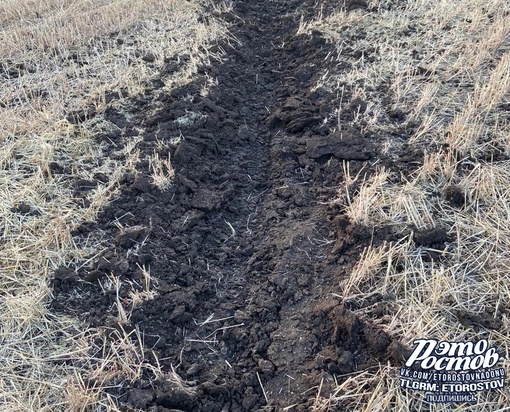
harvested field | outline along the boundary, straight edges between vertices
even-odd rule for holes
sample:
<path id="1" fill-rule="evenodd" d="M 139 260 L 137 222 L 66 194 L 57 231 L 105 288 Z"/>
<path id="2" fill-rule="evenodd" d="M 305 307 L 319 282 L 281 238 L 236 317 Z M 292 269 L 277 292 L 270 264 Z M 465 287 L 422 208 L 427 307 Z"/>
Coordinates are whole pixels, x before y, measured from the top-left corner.
<path id="1" fill-rule="evenodd" d="M 508 370 L 510 290 L 510 110 L 510 4 L 502 0 L 453 2 L 420 0 L 324 1 L 275 0 L 262 2 L 90 0 L 82 2 L 25 0 L 0 4 L 0 88 L 1 190 L 0 309 L 3 321 L 0 331 L 0 401 L 5 411 L 404 411 L 507 410 L 510 404 L 508 386 L 476 391 L 477 402 L 428 403 L 423 391 L 403 388 L 400 374 L 417 338 L 456 342 L 487 340 L 502 355 L 497 367 Z"/>

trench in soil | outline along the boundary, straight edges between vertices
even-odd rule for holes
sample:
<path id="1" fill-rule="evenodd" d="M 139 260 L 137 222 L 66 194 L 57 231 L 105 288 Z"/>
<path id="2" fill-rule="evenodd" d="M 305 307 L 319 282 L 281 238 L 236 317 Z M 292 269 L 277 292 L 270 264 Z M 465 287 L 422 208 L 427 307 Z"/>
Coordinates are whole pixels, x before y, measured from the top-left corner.
<path id="1" fill-rule="evenodd" d="M 140 329 L 147 353 L 155 353 L 164 372 L 174 370 L 189 383 L 183 388 L 163 380 L 150 382 L 148 378 L 112 389 L 124 409 L 148 408 L 212 411 L 249 411 L 266 406 L 280 409 L 294 404 L 299 411 L 311 406 L 320 384 L 325 395 L 344 374 L 373 367 L 388 360 L 399 363 L 398 343 L 371 322 L 359 318 L 337 296 L 338 286 L 367 244 L 388 240 L 389 234 L 376 234 L 350 223 L 331 202 L 343 179 L 342 162 L 350 161 L 353 174 L 363 167 L 369 171 L 378 156 L 377 142 L 348 127 L 336 132 L 337 120 L 329 118 L 340 98 L 322 88 L 313 88 L 322 73 L 325 56 L 335 47 L 317 33 L 296 36 L 301 15 L 311 18 L 317 7 L 313 2 L 238 2 L 234 3 L 234 13 L 221 16 L 233 23 L 231 32 L 238 41 L 216 46 L 226 52 L 222 60 L 200 70 L 196 81 L 167 93 L 157 89 L 134 99 L 132 118 L 110 108 L 105 115 L 127 135 L 138 125 L 145 130 L 138 148 L 147 155 L 159 150 L 158 141 L 168 143 L 176 176 L 170 189 L 161 192 L 151 184 L 148 162 L 140 162 L 137 174 L 124 176 L 121 195 L 102 214 L 97 222 L 79 227 L 77 238 L 101 229 L 111 240 L 111 247 L 88 267 L 79 269 L 78 276 L 67 276 L 74 268 L 60 268 L 55 276 L 53 309 L 78 317 L 94 327 Z M 99 283 L 113 273 L 126 283 L 143 284 L 141 269 L 149 267 L 158 296 L 133 309 L 128 325 L 118 325 L 115 319 L 116 292 L 103 292 Z M 218 81 L 205 98 L 199 93 L 210 77 Z M 129 288 L 122 287 L 119 296 L 129 309 Z M 177 144 L 167 142 L 179 134 L 182 140 Z M 366 304 L 375 304 L 380 297 L 375 296 Z"/>

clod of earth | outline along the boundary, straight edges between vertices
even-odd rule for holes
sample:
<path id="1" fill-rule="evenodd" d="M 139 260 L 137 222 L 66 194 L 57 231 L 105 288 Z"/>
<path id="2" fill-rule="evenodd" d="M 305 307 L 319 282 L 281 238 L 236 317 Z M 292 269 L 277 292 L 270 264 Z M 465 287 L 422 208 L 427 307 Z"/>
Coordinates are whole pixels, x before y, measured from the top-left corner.
<path id="1" fill-rule="evenodd" d="M 459 309 L 454 312 L 459 321 L 462 325 L 469 326 L 475 328 L 484 328 L 492 330 L 499 330 L 503 325 L 503 321 L 500 319 L 495 317 L 488 313 L 482 313 L 478 314 Z"/>
<path id="2" fill-rule="evenodd" d="M 441 228 L 434 228 L 425 230 L 414 232 L 414 241 L 418 246 L 431 247 L 441 250 L 445 248 L 445 242 L 451 241 L 451 237 L 448 234 L 445 229 Z"/>
<path id="3" fill-rule="evenodd" d="M 352 160 L 363 161 L 371 159 L 374 154 L 372 144 L 367 139 L 363 138 L 357 129 L 347 128 L 346 129 L 326 136 L 312 137 L 306 140 L 306 149 L 308 156 L 314 159 L 319 159 L 326 156 L 333 156 L 341 160 Z"/>
<path id="4" fill-rule="evenodd" d="M 444 191 L 444 196 L 446 201 L 449 202 L 452 206 L 460 208 L 466 205 L 466 196 L 465 194 L 460 187 L 456 186 L 448 186 Z"/>
<path id="5" fill-rule="evenodd" d="M 140 243 L 149 233 L 149 229 L 145 227 L 141 226 L 134 226 L 136 227 L 131 227 L 123 229 L 116 237 L 115 241 L 118 246 L 127 249 L 131 247 L 136 243 Z"/>

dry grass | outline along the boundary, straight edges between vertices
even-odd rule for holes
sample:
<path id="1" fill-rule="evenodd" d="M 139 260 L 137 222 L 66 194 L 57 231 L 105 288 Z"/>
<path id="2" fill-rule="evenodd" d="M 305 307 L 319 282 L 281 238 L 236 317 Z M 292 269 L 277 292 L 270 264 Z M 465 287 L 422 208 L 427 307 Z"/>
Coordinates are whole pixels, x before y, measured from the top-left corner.
<path id="1" fill-rule="evenodd" d="M 93 139 L 94 134 L 117 127 L 102 117 L 108 92 L 120 92 L 125 97 L 142 92 L 158 73 L 166 58 L 180 63 L 179 70 L 165 78 L 165 89 L 188 82 L 200 65 L 209 63 L 208 45 L 227 34 L 225 27 L 213 18 L 198 19 L 204 13 L 201 1 L 153 0 L 142 2 L 131 0 L 93 0 L 76 2 L 68 0 L 7 0 L 0 3 L 0 139 L 3 151 L 0 155 L 0 268 L 0 317 L 0 409 L 6 411 L 46 411 L 117 410 L 114 400 L 101 390 L 103 386 L 136 379 L 144 372 L 158 376 L 161 372 L 148 366 L 143 354 L 141 336 L 138 332 L 86 330 L 75 320 L 52 314 L 47 307 L 50 296 L 49 280 L 53 271 L 60 266 L 83 265 L 85 257 L 99 254 L 103 246 L 101 233 L 94 233 L 78 244 L 70 233 L 82 222 L 93 220 L 117 193 L 119 179 L 126 170 L 134 170 L 140 159 L 136 136 L 109 158 L 104 147 Z M 128 323 L 132 307 L 154 296 L 151 286 L 150 268 L 140 268 L 144 276 L 143 285 L 132 285 L 129 301 L 117 301 L 116 323 Z M 91 179 L 95 173 L 104 173 L 110 180 L 90 191 L 85 205 L 74 197 L 73 182 L 74 178 Z M 173 171 L 169 161 L 155 154 L 150 160 L 155 184 L 162 188 L 168 187 Z M 99 115 L 76 126 L 65 119 L 69 112 L 92 109 Z M 109 103 L 121 110 L 129 105 L 127 98 Z M 30 208 L 27 213 L 12 212 L 20 203 Z M 56 162 L 65 171 L 56 175 L 52 168 Z M 109 287 L 120 288 L 119 279 L 113 279 Z"/>
<path id="2" fill-rule="evenodd" d="M 418 336 L 457 341 L 485 338 L 503 350 L 505 357 L 498 366 L 508 368 L 510 344 L 507 309 L 510 290 L 510 162 L 490 160 L 497 153 L 510 154 L 508 103 L 510 92 L 510 4 L 501 0 L 483 1 L 473 0 L 460 2 L 411 0 L 404 2 L 372 1 L 368 10 L 342 11 L 335 15 L 301 23 L 300 32 L 305 33 L 318 28 L 337 45 L 336 54 L 328 57 L 332 61 L 350 62 L 346 71 L 325 73 L 319 85 L 342 94 L 344 89 L 353 90 L 351 106 L 361 99 L 367 104 L 353 116 L 352 125 L 377 137 L 389 156 L 405 142 L 425 149 L 425 160 L 406 176 L 397 176 L 388 169 L 380 168 L 368 177 L 362 174 L 351 177 L 348 164 L 344 165 L 345 184 L 339 191 L 339 199 L 351 221 L 376 228 L 391 227 L 396 234 L 401 233 L 400 241 L 366 249 L 348 277 L 341 282 L 339 294 L 346 299 L 380 292 L 394 307 L 394 312 L 377 320 L 383 328 L 409 346 Z M 398 411 L 421 410 L 441 411 L 466 410 L 488 411 L 503 410 L 510 402 L 510 388 L 479 396 L 482 400 L 474 405 L 426 405 L 417 391 L 412 397 L 400 390 L 397 368 L 381 364 L 377 372 L 356 374 L 344 379 L 330 397 L 318 399 L 316 410 Z M 420 230 L 435 227 L 446 228 L 450 238 L 439 262 L 426 260 L 427 248 L 416 245 L 408 229 Z M 455 315 L 457 310 L 473 313 L 487 313 L 502 320 L 502 327 L 496 331 L 483 328 L 477 330 L 461 324 Z M 456 185 L 466 196 L 466 206 L 454 207 L 445 198 L 446 188 Z M 390 119 L 390 112 L 404 112 L 405 120 L 399 123 Z M 368 308 L 360 311 L 360 316 L 369 316 Z"/>

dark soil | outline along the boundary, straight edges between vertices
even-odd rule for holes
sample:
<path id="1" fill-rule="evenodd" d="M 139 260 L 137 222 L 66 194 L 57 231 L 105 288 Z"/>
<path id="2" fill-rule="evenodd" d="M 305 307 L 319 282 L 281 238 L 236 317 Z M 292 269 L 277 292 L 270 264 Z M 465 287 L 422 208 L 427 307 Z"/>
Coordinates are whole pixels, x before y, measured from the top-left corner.
<path id="1" fill-rule="evenodd" d="M 372 321 L 385 311 L 373 311 L 373 318 L 361 318 L 338 297 L 339 283 L 349 272 L 366 245 L 392 239 L 390 234 L 352 225 L 332 202 L 343 179 L 342 161 L 350 160 L 352 174 L 364 167 L 369 172 L 376 160 L 392 168 L 392 161 L 379 155 L 377 139 L 347 126 L 334 133 L 337 119 L 329 119 L 340 99 L 324 89 L 311 90 L 324 70 L 324 57 L 334 48 L 318 33 L 296 36 L 300 16 L 314 17 L 319 7 L 314 1 L 234 1 L 235 14 L 221 16 L 232 23 L 231 31 L 240 43 L 217 45 L 227 51 L 223 61 L 201 69 L 196 81 L 166 94 L 156 85 L 141 96 L 133 97 L 133 118 L 128 119 L 111 107 L 104 115 L 120 127 L 122 134 L 97 137 L 115 147 L 139 125 L 145 130 L 139 149 L 144 156 L 161 149 L 156 140 L 165 141 L 182 133 L 181 143 L 169 146 L 176 177 L 171 188 L 162 192 L 152 185 L 148 162 L 141 162 L 136 174 L 125 173 L 121 196 L 104 211 L 97 222 L 84 224 L 74 232 L 78 240 L 93 231 L 102 230 L 111 238 L 110 250 L 83 269 L 61 268 L 55 273 L 53 309 L 81 318 L 94 327 L 115 328 L 115 292 L 104 293 L 98 282 L 113 273 L 127 283 L 141 284 L 141 267 L 149 267 L 159 296 L 133 309 L 127 329 L 140 328 L 149 359 L 154 351 L 164 372 L 173 368 L 187 382 L 181 386 L 164 379 L 153 383 L 146 379 L 113 390 L 123 410 L 252 411 L 268 405 L 278 410 L 293 404 L 296 410 L 305 410 L 313 404 L 321 381 L 324 396 L 334 387 L 334 375 L 339 383 L 345 374 L 373 367 L 384 361 L 399 365 L 405 350 L 396 340 Z M 418 241 L 427 245 L 445 242 L 441 233 L 416 234 Z M 206 98 L 199 93 L 208 76 L 217 79 L 218 83 Z M 78 199 L 98 182 L 76 182 L 76 195 Z M 384 297 L 372 296 L 360 305 L 380 305 Z M 93 113 L 74 113 L 70 119 L 78 123 Z M 346 8 L 367 7 L 363 0 L 345 3 Z M 121 297 L 130 310 L 128 288 L 121 288 Z M 95 180 L 104 182 L 109 177 L 102 175 Z M 459 203 L 457 194 L 452 195 L 452 203 Z M 341 116 L 353 117 L 346 109 Z M 324 4 L 323 14 L 332 8 Z"/>

